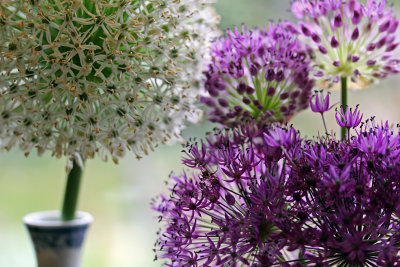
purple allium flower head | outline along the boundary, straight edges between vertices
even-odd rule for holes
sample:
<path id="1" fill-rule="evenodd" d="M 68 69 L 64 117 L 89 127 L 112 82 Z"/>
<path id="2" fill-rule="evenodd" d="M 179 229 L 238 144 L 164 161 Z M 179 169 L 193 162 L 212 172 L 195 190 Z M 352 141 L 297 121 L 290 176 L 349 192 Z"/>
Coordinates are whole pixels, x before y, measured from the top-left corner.
<path id="1" fill-rule="evenodd" d="M 292 196 L 291 212 L 297 213 L 302 212 L 289 228 L 288 234 L 291 235 L 289 242 L 291 249 L 302 248 L 304 258 L 300 261 L 307 266 L 396 266 L 400 261 L 398 254 L 400 248 L 398 243 L 399 233 L 398 219 L 400 203 L 400 193 L 398 189 L 400 183 L 399 136 L 394 134 L 387 123 L 378 125 L 372 122 L 359 128 L 351 142 L 336 140 L 332 138 L 321 138 L 311 141 L 305 141 L 299 147 L 296 155 L 284 154 L 292 160 L 287 160 L 289 180 L 286 185 L 288 197 Z"/>
<path id="2" fill-rule="evenodd" d="M 323 113 L 329 111 L 335 104 L 330 106 L 330 95 L 328 92 L 325 97 L 323 91 L 320 91 L 315 93 L 310 100 L 310 106 L 313 112 Z"/>
<path id="3" fill-rule="evenodd" d="M 236 125 L 245 120 L 254 118 L 260 122 L 266 123 L 272 121 L 288 121 L 290 117 L 308 106 L 308 100 L 311 95 L 314 81 L 309 78 L 310 60 L 304 45 L 298 41 L 294 26 L 288 22 L 277 24 L 272 23 L 265 29 L 256 29 L 250 30 L 243 26 L 241 32 L 237 29 L 227 32 L 225 37 L 216 41 L 211 55 L 212 59 L 205 74 L 205 87 L 210 97 L 204 96 L 199 100 L 210 107 L 209 115 L 211 121 L 230 126 Z M 218 102 L 209 100 L 217 97 Z M 298 92 L 289 98 L 290 93 Z M 241 105 L 242 109 L 234 108 Z"/>
<path id="4" fill-rule="evenodd" d="M 399 217 L 400 213 L 400 145 L 399 128 L 396 132 L 385 123 L 377 124 L 371 119 L 355 131 L 350 140 L 337 140 L 332 136 L 319 137 L 313 140 L 287 137 L 298 135 L 295 129 L 260 127 L 252 124 L 228 130 L 217 129 L 202 142 L 192 143 L 187 147 L 185 165 L 193 170 L 193 175 L 184 174 L 172 177 L 169 197 L 161 196 L 152 206 L 160 215 L 160 221 L 166 224 L 160 233 L 156 246 L 157 256 L 167 261 L 166 266 L 365 266 L 395 266 L 399 263 L 400 237 Z M 275 135 L 290 141 L 291 145 L 287 146 L 288 142 L 276 142 Z"/>
<path id="5" fill-rule="evenodd" d="M 343 109 L 343 107 L 342 106 L 341 110 L 336 110 L 336 112 L 335 117 L 337 122 L 340 127 L 348 128 L 348 129 L 357 127 L 360 123 L 362 119 L 363 116 L 358 109 L 358 105 L 357 105 L 355 110 L 354 111 L 350 108 Z"/>
<path id="6" fill-rule="evenodd" d="M 302 37 L 300 39 L 305 41 L 309 46 L 309 50 L 314 62 L 317 67 L 315 71 L 319 80 L 318 85 L 324 88 L 338 88 L 338 77 L 350 77 L 348 87 L 355 89 L 365 88 L 378 79 L 384 78 L 400 71 L 397 48 L 399 44 L 398 33 L 399 20 L 393 15 L 393 8 L 388 6 L 386 0 L 369 0 L 365 1 L 357 0 L 295 0 L 292 4 L 292 13 L 300 20 L 298 30 Z M 354 70 L 358 70 L 359 75 L 354 75 Z"/>
<path id="7" fill-rule="evenodd" d="M 195 144 L 188 145 L 187 155 L 187 166 L 191 168 L 195 167 L 195 172 L 191 177 L 185 174 L 171 177 L 173 183 L 170 188 L 169 198 L 161 196 L 153 205 L 154 209 L 160 213 L 160 219 L 167 224 L 160 234 L 156 246 L 157 255 L 167 260 L 166 266 L 270 266 L 275 263 L 279 263 L 283 253 L 282 249 L 285 245 L 285 233 L 281 231 L 287 223 L 289 216 L 285 194 L 284 184 L 286 179 L 282 153 L 267 145 L 263 138 L 264 131 L 253 125 L 249 125 L 233 130 L 221 130 L 217 129 L 207 137 L 207 143 L 201 143 L 197 149 L 193 149 Z M 200 153 L 202 160 L 205 164 L 193 164 L 193 158 L 199 158 L 199 151 L 203 151 L 206 146 L 207 153 Z"/>

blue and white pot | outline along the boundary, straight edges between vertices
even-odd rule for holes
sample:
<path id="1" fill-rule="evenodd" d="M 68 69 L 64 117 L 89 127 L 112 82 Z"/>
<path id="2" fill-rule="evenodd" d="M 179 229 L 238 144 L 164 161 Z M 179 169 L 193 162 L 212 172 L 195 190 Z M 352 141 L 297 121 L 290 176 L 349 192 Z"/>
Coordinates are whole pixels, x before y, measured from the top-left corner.
<path id="1" fill-rule="evenodd" d="M 76 219 L 64 222 L 60 220 L 61 216 L 59 211 L 44 211 L 29 214 L 24 217 L 23 221 L 27 228 L 31 237 L 36 253 L 38 267 L 81 267 L 81 255 L 82 247 L 88 226 L 92 223 L 93 217 L 89 214 L 85 212 L 76 212 Z"/>

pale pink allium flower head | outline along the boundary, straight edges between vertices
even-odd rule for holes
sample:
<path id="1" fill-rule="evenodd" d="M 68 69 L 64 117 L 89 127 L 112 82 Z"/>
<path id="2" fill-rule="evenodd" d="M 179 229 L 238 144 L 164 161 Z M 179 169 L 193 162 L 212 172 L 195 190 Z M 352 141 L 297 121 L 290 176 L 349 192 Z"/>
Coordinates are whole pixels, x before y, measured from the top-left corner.
<path id="1" fill-rule="evenodd" d="M 312 54 L 315 71 L 314 75 L 319 79 L 319 85 L 325 88 L 337 87 L 341 77 L 350 78 L 349 88 L 358 89 L 365 88 L 375 81 L 399 72 L 398 41 L 398 28 L 399 20 L 394 16 L 392 8 L 383 0 L 368 0 L 364 3 L 357 0 L 297 0 L 292 3 L 292 12 L 299 19 L 298 30 L 302 37 L 301 39 L 308 44 L 310 53 Z"/>

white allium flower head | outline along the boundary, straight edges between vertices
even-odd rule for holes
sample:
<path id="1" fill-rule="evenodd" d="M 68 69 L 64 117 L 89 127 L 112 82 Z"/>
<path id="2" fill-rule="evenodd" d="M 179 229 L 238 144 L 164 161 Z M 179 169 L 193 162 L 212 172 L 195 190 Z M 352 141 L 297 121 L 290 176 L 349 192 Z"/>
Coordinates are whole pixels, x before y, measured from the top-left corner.
<path id="1" fill-rule="evenodd" d="M 0 0 L 0 146 L 8 150 L 17 145 L 28 155 L 35 147 L 39 154 L 50 150 L 55 157 L 79 155 L 84 159 L 92 158 L 97 154 L 105 161 L 109 154 L 115 162 L 129 150 L 141 157 L 160 143 L 179 138 L 186 121 L 196 122 L 202 114 L 195 104 L 201 85 L 202 74 L 209 44 L 216 36 L 218 19 L 210 5 L 214 0 L 150 0 L 112 1 L 76 0 L 14 1 Z"/>

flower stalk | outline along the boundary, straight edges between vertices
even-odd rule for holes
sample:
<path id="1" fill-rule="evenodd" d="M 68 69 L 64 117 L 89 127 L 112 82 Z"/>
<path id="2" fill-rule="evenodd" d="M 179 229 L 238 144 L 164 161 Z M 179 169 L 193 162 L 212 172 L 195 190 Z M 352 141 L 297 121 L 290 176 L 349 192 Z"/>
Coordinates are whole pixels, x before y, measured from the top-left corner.
<path id="1" fill-rule="evenodd" d="M 75 219 L 75 215 L 78 199 L 79 193 L 83 168 L 78 164 L 76 158 L 73 161 L 73 166 L 67 177 L 67 182 L 65 190 L 64 199 L 62 208 L 61 221 L 67 221 Z"/>
<path id="2" fill-rule="evenodd" d="M 348 97 L 347 96 L 348 92 L 347 83 L 347 77 L 341 77 L 341 103 L 343 110 L 343 112 L 346 112 L 347 106 L 347 102 Z M 341 139 L 344 140 L 346 136 L 347 130 L 345 127 L 341 127 Z"/>

